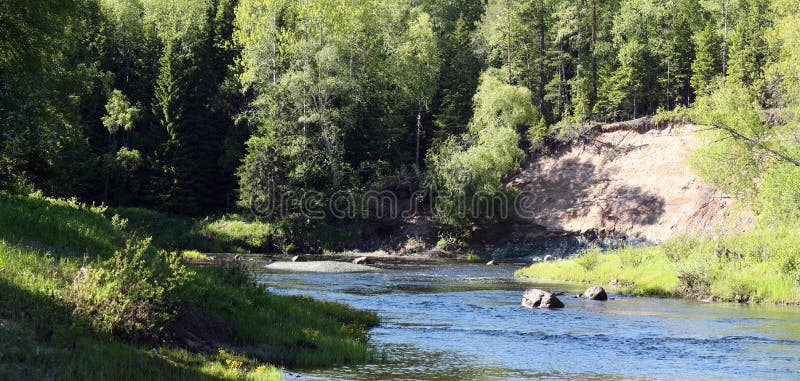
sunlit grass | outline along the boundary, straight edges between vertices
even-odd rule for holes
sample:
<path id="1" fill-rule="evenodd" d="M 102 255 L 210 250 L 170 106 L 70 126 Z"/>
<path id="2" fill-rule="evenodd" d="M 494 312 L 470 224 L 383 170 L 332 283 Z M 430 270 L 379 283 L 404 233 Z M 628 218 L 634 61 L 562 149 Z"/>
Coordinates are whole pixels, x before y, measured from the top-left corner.
<path id="1" fill-rule="evenodd" d="M 0 195 L 0 379 L 165 379 L 170 380 L 221 379 L 280 380 L 280 370 L 273 365 L 293 367 L 320 367 L 366 361 L 369 357 L 367 346 L 367 328 L 378 323 L 375 313 L 356 310 L 342 304 L 317 301 L 307 297 L 276 295 L 254 285 L 240 267 L 202 267 L 193 269 L 190 281 L 178 289 L 174 308 L 181 311 L 166 329 L 193 329 L 191 323 L 182 319 L 188 314 L 201 313 L 204 318 L 219 321 L 224 329 L 215 340 L 223 340 L 240 349 L 242 353 L 192 353 L 180 348 L 180 344 L 135 343 L 122 340 L 112 332 L 99 331 L 89 325 L 86 316 L 76 312 L 73 303 L 75 292 L 102 295 L 100 290 L 74 288 L 73 280 L 82 267 L 102 269 L 130 232 L 120 230 L 112 224 L 107 210 L 89 207 L 70 201 Z M 202 258 L 203 254 L 196 251 L 184 251 L 186 257 Z M 247 348 L 260 346 L 270 350 L 248 353 Z M 136 234 L 148 233 L 139 228 Z"/>
<path id="2" fill-rule="evenodd" d="M 744 234 L 712 240 L 677 238 L 660 245 L 648 247 L 626 247 L 605 253 L 593 248 L 573 260 L 539 263 L 518 271 L 515 275 L 535 279 L 562 280 L 606 285 L 613 279 L 617 279 L 616 291 L 638 295 L 702 297 L 724 301 L 786 303 L 800 304 L 800 229 L 788 227 L 761 227 Z"/>
<path id="3" fill-rule="evenodd" d="M 207 259 L 207 255 L 200 252 L 196 250 L 184 250 L 181 254 L 182 258 L 190 260 L 205 260 Z"/>

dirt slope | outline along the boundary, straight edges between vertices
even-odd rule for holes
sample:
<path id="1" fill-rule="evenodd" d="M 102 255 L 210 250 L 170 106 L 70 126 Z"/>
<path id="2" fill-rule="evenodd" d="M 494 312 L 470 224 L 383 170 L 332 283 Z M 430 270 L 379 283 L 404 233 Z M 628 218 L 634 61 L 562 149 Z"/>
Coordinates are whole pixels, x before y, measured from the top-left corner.
<path id="1" fill-rule="evenodd" d="M 692 125 L 679 128 L 640 130 L 619 130 L 609 129 L 582 143 L 576 143 L 524 164 L 521 171 L 508 182 L 522 192 L 525 208 L 518 212 L 513 232 L 521 238 L 531 239 L 544 233 L 561 232 L 583 233 L 594 230 L 601 236 L 624 235 L 629 239 L 659 242 L 680 233 L 714 235 L 725 230 L 725 221 L 734 200 L 703 181 L 690 167 L 688 161 L 690 154 L 699 144 L 693 133 Z M 525 238 L 525 231 L 531 232 Z"/>

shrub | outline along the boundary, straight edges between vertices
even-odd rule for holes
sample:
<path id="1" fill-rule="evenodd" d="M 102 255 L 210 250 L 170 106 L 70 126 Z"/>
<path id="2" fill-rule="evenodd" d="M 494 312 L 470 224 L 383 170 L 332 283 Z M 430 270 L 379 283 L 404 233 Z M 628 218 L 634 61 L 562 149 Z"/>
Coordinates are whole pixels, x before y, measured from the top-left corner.
<path id="1" fill-rule="evenodd" d="M 711 280 L 709 277 L 709 270 L 705 264 L 697 261 L 681 263 L 677 267 L 678 275 L 678 279 L 680 282 L 680 286 L 684 295 L 695 297 L 704 297 L 710 295 L 711 291 Z"/>
<path id="2" fill-rule="evenodd" d="M 599 260 L 600 250 L 596 248 L 592 248 L 583 252 L 576 260 L 577 263 L 587 271 L 592 271 L 596 267 Z"/>
<path id="3" fill-rule="evenodd" d="M 72 282 L 72 300 L 75 306 L 75 313 L 87 320 L 92 327 L 99 331 L 123 338 L 139 341 L 151 340 L 161 338 L 174 314 L 173 305 L 173 291 L 187 281 L 189 274 L 178 255 L 150 247 L 150 238 L 145 239 L 129 239 L 124 248 L 116 251 L 111 259 L 100 267 L 85 266 L 80 269 Z"/>

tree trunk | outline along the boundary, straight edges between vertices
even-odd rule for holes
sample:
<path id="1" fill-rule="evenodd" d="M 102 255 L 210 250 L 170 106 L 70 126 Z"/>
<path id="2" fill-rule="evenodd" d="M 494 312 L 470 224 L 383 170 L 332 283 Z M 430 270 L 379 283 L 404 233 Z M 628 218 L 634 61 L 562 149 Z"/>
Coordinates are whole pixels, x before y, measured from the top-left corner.
<path id="1" fill-rule="evenodd" d="M 722 56 L 722 71 L 723 79 L 727 74 L 727 62 L 728 46 L 727 44 L 728 26 L 729 0 L 723 0 L 722 6 L 723 18 L 723 33 Z"/>
<path id="2" fill-rule="evenodd" d="M 417 121 L 416 128 L 416 166 L 418 171 L 420 168 L 420 142 L 421 136 L 420 138 L 422 126 L 421 120 L 423 109 L 421 102 L 418 107 Z"/>
<path id="3" fill-rule="evenodd" d="M 544 107 L 545 79 L 545 39 L 546 29 L 544 15 L 545 10 L 544 7 L 544 0 L 540 0 L 539 25 L 539 78 L 539 107 L 540 113 L 543 113 Z"/>
<path id="4" fill-rule="evenodd" d="M 597 29 L 597 9 L 596 0 L 592 0 L 592 31 L 591 44 L 592 64 L 592 88 L 591 101 L 590 103 L 593 108 L 597 98 L 597 62 L 596 51 Z"/>
<path id="5" fill-rule="evenodd" d="M 512 83 L 512 69 L 511 62 L 512 64 L 511 53 L 511 31 L 510 8 L 510 0 L 507 0 L 506 14 L 507 18 L 507 55 L 508 77 L 508 84 L 511 85 Z"/>

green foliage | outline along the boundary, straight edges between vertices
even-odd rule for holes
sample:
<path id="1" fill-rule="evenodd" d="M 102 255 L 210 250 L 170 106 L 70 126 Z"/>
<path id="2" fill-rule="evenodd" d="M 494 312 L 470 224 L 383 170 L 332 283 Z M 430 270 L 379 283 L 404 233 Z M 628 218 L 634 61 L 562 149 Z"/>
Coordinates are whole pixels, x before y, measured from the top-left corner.
<path id="1" fill-rule="evenodd" d="M 174 316 L 174 306 L 178 301 L 174 295 L 175 289 L 182 286 L 191 275 L 184 266 L 177 255 L 155 249 L 150 246 L 150 239 L 139 240 L 133 239 L 127 242 L 124 248 L 116 251 L 108 264 L 99 268 L 82 267 L 71 283 L 73 295 L 67 298 L 75 305 L 75 313 L 85 318 L 94 329 L 119 337 L 136 341 L 154 340 L 165 336 Z"/>
<path id="2" fill-rule="evenodd" d="M 527 133 L 527 137 L 533 147 L 535 147 L 543 145 L 544 141 L 549 135 L 549 127 L 546 122 L 543 115 L 536 124 L 531 126 Z"/>
<path id="3" fill-rule="evenodd" d="M 117 151 L 116 156 L 116 164 L 127 172 L 131 173 L 137 170 L 143 164 L 143 160 L 141 154 L 138 150 L 122 147 Z"/>
<path id="4" fill-rule="evenodd" d="M 109 134 L 114 134 L 120 131 L 129 132 L 133 130 L 134 124 L 140 117 L 140 112 L 139 108 L 132 106 L 126 96 L 120 91 L 115 89 L 112 92 L 105 107 L 107 114 L 101 118 L 103 124 L 108 130 Z"/>
<path id="5" fill-rule="evenodd" d="M 722 62 L 721 51 L 722 39 L 715 24 L 712 20 L 705 21 L 705 27 L 694 35 L 694 41 L 697 48 L 696 55 L 692 63 L 692 71 L 691 84 L 695 91 L 699 94 L 705 93 L 716 76 L 722 74 Z"/>
<path id="6" fill-rule="evenodd" d="M 587 271 L 592 271 L 596 267 L 599 260 L 601 253 L 599 249 L 591 249 L 585 251 L 578 256 L 575 260 L 577 264 Z"/>
<path id="7" fill-rule="evenodd" d="M 180 253 L 180 254 L 182 258 L 192 260 L 206 260 L 208 256 L 196 250 L 185 250 Z"/>
<path id="8" fill-rule="evenodd" d="M 430 185 L 438 192 L 437 212 L 441 219 L 458 226 L 482 218 L 501 218 L 511 201 L 509 191 L 502 182 L 502 177 L 516 166 L 524 155 L 519 146 L 520 137 L 519 132 L 527 130 L 537 114 L 530 102 L 530 91 L 523 87 L 504 84 L 498 77 L 498 71 L 488 71 L 481 76 L 481 84 L 475 98 L 474 115 L 469 127 L 469 132 L 461 139 L 468 143 L 465 149 L 459 146 L 455 139 L 449 139 L 438 152 L 429 155 L 428 164 L 431 169 Z"/>
<path id="9" fill-rule="evenodd" d="M 728 73 L 732 79 L 754 90 L 757 95 L 763 84 L 763 68 L 767 61 L 768 50 L 765 33 L 771 25 L 770 1 L 762 0 L 741 0 L 736 5 L 734 11 L 737 21 L 731 35 L 731 52 Z"/>
<path id="10" fill-rule="evenodd" d="M 763 150 L 767 137 L 771 132 L 764 122 L 752 96 L 742 87 L 728 83 L 708 95 L 699 98 L 692 110 L 692 119 L 697 123 L 708 125 L 712 128 L 706 135 L 707 144 L 695 153 L 692 162 L 702 176 L 729 193 L 749 197 L 756 191 L 753 179 L 757 178 L 769 158 Z M 732 134 L 739 134 L 754 140 L 749 141 L 738 138 Z"/>
<path id="11" fill-rule="evenodd" d="M 800 167 L 785 163 L 780 163 L 772 166 L 764 173 L 761 179 L 761 188 L 755 201 L 756 209 L 760 218 L 764 221 L 781 225 L 796 225 L 800 219 Z"/>
<path id="12" fill-rule="evenodd" d="M 472 115 L 472 97 L 477 88 L 480 64 L 472 49 L 470 35 L 470 27 L 462 14 L 456 22 L 453 32 L 446 37 L 444 52 L 445 57 L 442 66 L 440 85 L 442 96 L 440 109 L 433 119 L 437 129 L 434 138 L 438 141 L 443 141 L 449 136 L 464 133 Z"/>
<path id="13" fill-rule="evenodd" d="M 482 261 L 482 258 L 478 255 L 472 252 L 471 252 L 466 255 L 466 260 L 469 262 L 473 262 L 473 263 Z"/>

